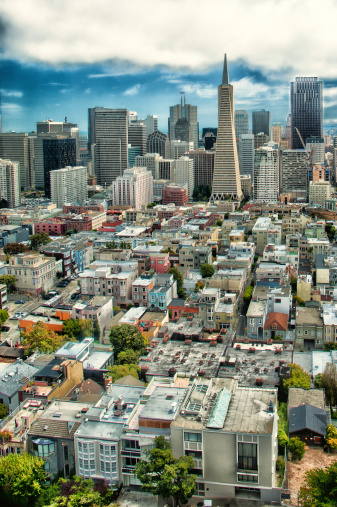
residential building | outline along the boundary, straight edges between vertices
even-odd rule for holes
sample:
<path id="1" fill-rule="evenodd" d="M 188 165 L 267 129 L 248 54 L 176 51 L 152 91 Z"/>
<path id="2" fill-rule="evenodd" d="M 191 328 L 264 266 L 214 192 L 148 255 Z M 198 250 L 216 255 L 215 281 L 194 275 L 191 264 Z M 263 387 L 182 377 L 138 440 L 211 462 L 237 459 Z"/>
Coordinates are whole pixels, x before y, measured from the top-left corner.
<path id="1" fill-rule="evenodd" d="M 44 254 L 47 257 L 51 257 L 57 260 L 61 260 L 63 269 L 62 270 L 62 276 L 65 277 L 70 275 L 77 271 L 77 266 L 75 263 L 75 258 L 73 248 L 72 246 L 58 246 L 54 245 L 50 246 L 47 245 L 40 247 L 40 253 Z"/>
<path id="2" fill-rule="evenodd" d="M 197 114 L 197 107 L 186 103 L 186 99 L 185 95 L 181 97 L 181 103 L 170 107 L 170 113 L 168 121 L 168 125 L 169 139 L 174 140 L 180 139 L 183 141 L 193 142 L 195 150 L 198 146 L 199 132 L 199 128 Z M 178 128 L 184 122 L 180 121 L 183 120 L 186 125 L 185 130 L 187 126 L 187 135 L 179 136 L 179 132 L 181 135 L 181 129 Z"/>
<path id="3" fill-rule="evenodd" d="M 21 201 L 20 196 L 20 171 L 18 162 L 13 162 L 9 160 L 0 159 L 0 200 L 4 200 L 4 204 L 2 207 L 14 208 L 19 206 Z"/>
<path id="4" fill-rule="evenodd" d="M 182 245 L 179 251 L 179 265 L 183 267 L 189 267 L 192 269 L 200 270 L 200 267 L 204 264 L 212 264 L 212 248 L 209 246 L 202 246 Z"/>
<path id="5" fill-rule="evenodd" d="M 171 266 L 169 258 L 169 252 L 165 253 L 161 253 L 156 252 L 152 253 L 151 252 L 149 253 L 151 265 L 151 270 L 152 270 L 157 273 L 167 273 L 169 270 Z"/>
<path id="6" fill-rule="evenodd" d="M 316 182 L 310 181 L 309 184 L 309 202 L 312 206 L 313 204 L 317 205 L 321 205 L 321 207 L 324 207 L 325 201 L 331 199 L 332 191 L 332 187 L 329 181 L 320 180 Z"/>
<path id="7" fill-rule="evenodd" d="M 245 269 L 239 268 L 241 269 L 221 269 L 215 272 L 213 276 L 207 280 L 207 287 L 218 288 L 224 291 L 237 294 L 238 298 L 242 295 L 245 286 L 246 278 L 246 274 Z"/>
<path id="8" fill-rule="evenodd" d="M 188 198 L 186 189 L 179 186 L 175 184 L 171 183 L 164 188 L 163 189 L 162 193 L 163 205 L 171 204 L 172 203 L 178 206 L 184 206 L 188 202 Z"/>
<path id="9" fill-rule="evenodd" d="M 177 298 L 177 283 L 174 279 L 172 274 L 163 274 L 159 273 L 161 274 L 156 274 L 154 287 L 150 291 L 150 307 L 152 308 L 167 309 L 167 305 L 173 300 L 171 299 Z"/>
<path id="10" fill-rule="evenodd" d="M 22 359 L 16 359 L 18 360 L 14 363 L 6 365 L 1 369 L 0 398 L 0 403 L 6 405 L 10 413 L 16 409 L 19 405 L 19 390 L 32 379 L 35 373 L 37 373 L 38 369 L 22 361 Z"/>
<path id="11" fill-rule="evenodd" d="M 116 205 L 131 206 L 138 210 L 153 202 L 153 178 L 151 172 L 144 167 L 133 167 L 135 168 L 125 170 L 123 176 L 118 176 L 112 184 L 112 188 L 113 204 Z"/>
<path id="12" fill-rule="evenodd" d="M 194 187 L 194 164 L 193 160 L 188 157 L 184 156 L 174 161 L 173 169 L 173 173 L 171 176 L 171 180 L 177 185 L 182 187 L 185 186 L 189 199 L 191 199 Z"/>
<path id="13" fill-rule="evenodd" d="M 241 200 L 242 196 L 239 165 L 236 142 L 234 119 L 234 103 L 233 86 L 229 84 L 227 64 L 227 58 L 225 54 L 222 82 L 218 89 L 218 119 L 217 146 L 215 159 L 212 194 L 212 201 L 225 200 L 225 197 L 229 196 L 233 199 L 237 199 Z"/>
<path id="14" fill-rule="evenodd" d="M 308 156 L 308 152 L 305 150 L 300 149 L 296 150 L 282 150 L 280 154 L 280 193 L 290 193 L 292 198 L 296 200 L 299 198 L 306 199 L 307 195 L 307 178 Z"/>
<path id="15" fill-rule="evenodd" d="M 239 159 L 240 175 L 249 175 L 253 181 L 254 169 L 254 135 L 249 133 L 240 135 L 239 142 Z"/>
<path id="16" fill-rule="evenodd" d="M 175 457 L 183 455 L 191 456 L 195 467 L 193 471 L 196 475 L 196 497 L 209 498 L 216 502 L 218 498 L 230 498 L 269 501 L 273 499 L 279 501 L 280 491 L 277 487 L 276 472 L 277 444 L 277 390 L 271 389 L 238 387 L 233 379 L 219 379 L 197 378 L 188 389 L 182 402 L 176 411 L 176 416 L 171 425 L 171 446 Z M 226 449 L 226 459 L 223 459 L 223 449 Z M 261 410 L 256 410 L 257 405 Z"/>
<path id="17" fill-rule="evenodd" d="M 288 324 L 288 315 L 278 312 L 271 312 L 267 314 L 264 326 L 263 336 L 264 340 L 275 339 L 280 339 L 285 340 L 287 336 Z"/>
<path id="18" fill-rule="evenodd" d="M 55 258 L 49 258 L 39 254 L 33 254 L 29 253 L 10 257 L 8 267 L 6 267 L 6 274 L 9 275 L 15 276 L 16 280 L 15 284 L 18 290 L 22 292 L 33 294 L 38 296 L 43 291 L 48 292 L 52 286 L 53 286 L 56 274 L 56 263 Z"/>
<path id="19" fill-rule="evenodd" d="M 305 144 L 308 137 L 323 137 L 323 101 L 322 90 L 323 86 L 322 81 L 318 81 L 318 77 L 296 77 L 295 81 L 291 82 L 290 98 L 291 106 L 291 149 L 302 149 L 303 147 L 301 139 L 298 134 L 297 129 Z"/>
<path id="20" fill-rule="evenodd" d="M 87 168 L 83 166 L 70 167 L 69 166 L 64 168 L 56 170 L 50 172 L 50 176 L 51 198 L 52 202 L 56 204 L 58 208 L 62 208 L 65 205 L 74 202 L 83 202 L 88 199 L 87 178 Z"/>
<path id="21" fill-rule="evenodd" d="M 268 140 L 270 138 L 271 132 L 271 115 L 270 111 L 267 111 L 263 109 L 259 111 L 253 111 L 252 114 L 252 133 L 255 135 L 262 133 L 268 136 Z"/>
<path id="22" fill-rule="evenodd" d="M 283 287 L 271 288 L 269 289 L 267 295 L 267 313 L 279 313 L 287 315 L 287 318 L 289 318 L 291 314 L 292 306 L 292 295 L 290 286 L 281 286 Z"/>
<path id="23" fill-rule="evenodd" d="M 89 108 L 89 145 L 94 157 L 95 174 L 100 185 L 110 185 L 117 177 L 122 175 L 124 171 L 128 169 L 128 113 L 126 109 L 110 109 L 101 107 Z"/>
<path id="24" fill-rule="evenodd" d="M 271 288 L 275 288 L 289 283 L 289 279 L 290 277 L 289 272 L 291 272 L 291 268 L 290 264 L 284 264 L 273 262 L 267 262 L 261 261 L 256 269 L 255 274 L 255 281 L 256 285 L 261 286 L 267 286 Z M 293 273 L 295 276 L 296 271 L 293 269 Z"/>
<path id="25" fill-rule="evenodd" d="M 100 329 L 100 341 L 101 341 L 108 323 L 110 322 L 113 316 L 113 309 L 114 299 L 112 295 L 107 296 L 95 296 L 88 301 L 82 301 L 76 302 L 72 309 L 71 317 L 75 319 L 90 319 L 94 321 L 97 321 Z"/>
<path id="26" fill-rule="evenodd" d="M 307 255 L 306 257 L 314 261 L 315 261 L 316 255 L 318 254 L 322 254 L 327 257 L 329 250 L 330 244 L 328 239 L 318 238 L 320 239 L 312 238 L 308 238 L 307 241 Z"/>
<path id="27" fill-rule="evenodd" d="M 264 250 L 263 255 L 263 261 L 272 262 L 288 263 L 292 265 L 295 270 L 298 271 L 299 263 L 299 248 L 291 248 L 286 245 L 281 244 L 279 245 L 271 244 L 267 244 Z"/>
<path id="28" fill-rule="evenodd" d="M 150 306 L 150 291 L 153 289 L 155 281 L 154 278 L 153 273 L 145 273 L 135 280 L 132 284 L 132 301 L 135 307 L 146 307 L 146 308 Z"/>
<path id="29" fill-rule="evenodd" d="M 321 313 L 321 309 L 312 307 L 299 307 L 296 309 L 295 328 L 295 345 L 296 349 L 305 351 L 310 350 L 321 349 L 323 348 L 324 330 L 324 322 Z"/>
<path id="30" fill-rule="evenodd" d="M 0 246 L 1 248 L 9 243 L 13 243 L 29 242 L 29 230 L 27 226 L 15 225 L 0 225 Z"/>
<path id="31" fill-rule="evenodd" d="M 336 304 L 332 304 L 322 303 L 322 313 L 324 328 L 324 342 L 337 342 L 337 308 Z"/>
<path id="32" fill-rule="evenodd" d="M 249 307 L 246 315 L 247 319 L 247 337 L 251 339 L 256 339 L 263 340 L 263 331 L 265 323 L 267 312 L 267 308 L 266 301 L 254 301 L 252 300 L 249 305 Z"/>
<path id="33" fill-rule="evenodd" d="M 256 221 L 253 227 L 252 231 L 253 241 L 256 246 L 256 253 L 260 255 L 263 253 L 265 247 L 268 243 L 267 238 L 268 231 L 271 225 L 271 219 L 266 217 L 259 217 Z"/>
<path id="34" fill-rule="evenodd" d="M 249 134 L 249 116 L 247 111 L 243 110 L 236 110 L 235 109 L 234 114 L 235 133 L 237 140 L 241 135 L 245 134 L 243 135 Z"/>
<path id="35" fill-rule="evenodd" d="M 279 159 L 278 150 L 269 145 L 268 145 L 256 150 L 255 149 L 254 170 L 254 189 L 253 196 L 257 201 L 268 202 L 278 202 L 279 186 Z"/>

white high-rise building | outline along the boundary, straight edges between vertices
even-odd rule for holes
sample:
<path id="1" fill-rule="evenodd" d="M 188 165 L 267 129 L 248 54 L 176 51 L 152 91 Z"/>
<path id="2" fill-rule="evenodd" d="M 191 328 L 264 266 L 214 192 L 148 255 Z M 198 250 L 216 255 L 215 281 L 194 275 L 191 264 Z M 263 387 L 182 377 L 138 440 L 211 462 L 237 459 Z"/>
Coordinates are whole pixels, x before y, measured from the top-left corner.
<path id="1" fill-rule="evenodd" d="M 240 175 L 250 175 L 253 181 L 254 163 L 254 134 L 241 134 L 239 140 L 239 159 Z"/>
<path id="2" fill-rule="evenodd" d="M 9 208 L 14 208 L 20 205 L 20 179 L 19 162 L 12 162 L 9 160 L 0 159 L 0 199 L 7 200 Z"/>
<path id="3" fill-rule="evenodd" d="M 153 177 L 153 179 L 159 179 L 159 162 L 164 158 L 157 153 L 147 153 L 143 156 L 136 156 L 135 159 L 135 166 L 138 167 L 146 167 L 148 171 L 150 171 Z"/>
<path id="4" fill-rule="evenodd" d="M 112 184 L 112 191 L 113 205 L 131 206 L 138 210 L 153 202 L 153 178 L 151 172 L 144 167 L 134 167 L 124 171 L 123 175 L 116 178 L 116 179 Z"/>
<path id="5" fill-rule="evenodd" d="M 194 150 L 194 144 L 195 143 L 191 142 L 176 140 L 166 141 L 165 158 L 172 159 L 178 159 L 183 156 L 189 152 Z"/>
<path id="6" fill-rule="evenodd" d="M 194 161 L 186 156 L 184 156 L 174 161 L 173 172 L 171 179 L 176 185 L 185 187 L 187 192 L 188 197 L 191 198 L 193 193 L 194 185 Z"/>
<path id="7" fill-rule="evenodd" d="M 312 204 L 324 206 L 326 200 L 331 199 L 332 189 L 330 182 L 321 180 L 314 182 L 310 180 L 309 187 L 309 203 Z"/>
<path id="8" fill-rule="evenodd" d="M 273 147 L 274 143 L 270 143 L 254 151 L 255 153 L 254 178 L 254 192 L 253 190 L 254 199 L 261 202 L 277 202 L 279 191 L 279 151 Z"/>
<path id="9" fill-rule="evenodd" d="M 147 115 L 146 119 L 142 120 L 146 127 L 146 135 L 148 136 L 158 129 L 158 116 L 156 115 Z"/>
<path id="10" fill-rule="evenodd" d="M 83 203 L 88 199 L 87 180 L 87 168 L 83 166 L 74 166 L 76 167 L 67 166 L 67 167 L 50 172 L 51 201 L 56 204 L 58 208 L 62 208 L 64 204 L 77 203 Z"/>

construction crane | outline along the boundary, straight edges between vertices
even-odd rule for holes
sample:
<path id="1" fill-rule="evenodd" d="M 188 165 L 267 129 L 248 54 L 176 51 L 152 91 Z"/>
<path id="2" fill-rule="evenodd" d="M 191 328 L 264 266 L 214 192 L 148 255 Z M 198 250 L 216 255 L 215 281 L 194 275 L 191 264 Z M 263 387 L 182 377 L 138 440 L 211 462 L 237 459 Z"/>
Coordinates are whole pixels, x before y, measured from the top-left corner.
<path id="1" fill-rule="evenodd" d="M 306 149 L 306 147 L 303 139 L 297 127 L 295 127 L 295 129 L 300 139 L 304 150 Z"/>

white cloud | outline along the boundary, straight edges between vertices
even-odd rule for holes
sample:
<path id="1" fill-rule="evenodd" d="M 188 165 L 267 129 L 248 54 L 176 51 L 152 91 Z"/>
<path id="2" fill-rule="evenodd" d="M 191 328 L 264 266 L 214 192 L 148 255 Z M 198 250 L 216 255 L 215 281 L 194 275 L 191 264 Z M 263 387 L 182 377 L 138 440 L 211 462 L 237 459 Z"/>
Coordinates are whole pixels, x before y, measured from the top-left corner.
<path id="1" fill-rule="evenodd" d="M 2 110 L 6 110 L 9 112 L 18 112 L 22 110 L 23 108 L 19 104 L 13 103 L 3 103 L 1 104 L 1 108 Z"/>
<path id="2" fill-rule="evenodd" d="M 270 0 L 241 0 L 237 2 L 214 0 L 211 9 L 202 9 L 202 15 L 196 0 L 180 0 L 178 17 L 176 0 L 161 0 L 159 10 L 157 0 L 127 0 L 121 3 L 114 0 L 75 0 L 63 3 L 61 10 L 58 2 L 42 2 L 38 0 L 1 0 L 0 15 L 7 25 L 2 58 L 19 60 L 23 62 L 39 62 L 60 66 L 68 64 L 119 62 L 123 66 L 146 68 L 159 65 L 174 69 L 206 70 L 222 61 L 223 53 L 227 52 L 230 61 L 241 60 L 266 72 L 281 74 L 287 79 L 296 75 L 317 75 L 323 78 L 336 78 L 337 57 L 334 28 L 327 26 L 327 20 L 337 19 L 337 3 L 333 0 L 307 0 L 305 6 L 297 0 L 282 0 L 277 2 Z M 107 69 L 106 73 L 94 75 L 90 77 L 104 77 L 114 74 Z M 327 27 L 323 34 L 319 27 Z"/>
<path id="3" fill-rule="evenodd" d="M 140 84 L 137 84 L 132 87 L 131 87 L 124 92 L 124 95 L 128 96 L 132 96 L 137 95 L 141 86 Z"/>
<path id="4" fill-rule="evenodd" d="M 20 98 L 24 95 L 23 94 L 21 91 L 13 90 L 0 89 L 0 93 L 2 96 L 3 97 L 13 97 Z"/>

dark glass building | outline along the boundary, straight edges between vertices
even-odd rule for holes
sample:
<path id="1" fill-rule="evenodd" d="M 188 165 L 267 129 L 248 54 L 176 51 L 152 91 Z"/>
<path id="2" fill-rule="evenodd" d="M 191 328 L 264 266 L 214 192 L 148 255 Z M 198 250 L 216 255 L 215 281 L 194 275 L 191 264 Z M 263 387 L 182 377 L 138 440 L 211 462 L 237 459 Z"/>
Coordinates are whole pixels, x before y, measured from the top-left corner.
<path id="1" fill-rule="evenodd" d="M 253 132 L 251 132 L 255 135 L 260 133 L 264 133 L 266 135 L 270 138 L 271 126 L 271 115 L 270 111 L 267 111 L 263 109 L 259 111 L 253 111 L 252 114 L 252 128 Z"/>
<path id="2" fill-rule="evenodd" d="M 163 157 L 164 159 L 165 157 L 165 145 L 168 140 L 168 135 L 158 130 L 157 130 L 148 136 L 147 141 L 146 149 L 147 153 L 157 153 Z"/>
<path id="3" fill-rule="evenodd" d="M 292 149 L 303 149 L 303 145 L 296 129 L 297 128 L 305 144 L 308 137 L 323 137 L 322 125 L 323 121 L 322 85 L 322 81 L 318 81 L 318 77 L 296 77 L 295 81 L 291 83 L 291 139 Z"/>
<path id="4" fill-rule="evenodd" d="M 63 168 L 67 166 L 76 166 L 76 138 L 51 138 L 49 139 L 43 139 L 43 164 L 45 187 L 45 196 L 51 198 L 50 176 L 50 172 L 54 170 Z"/>

